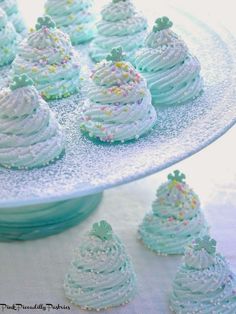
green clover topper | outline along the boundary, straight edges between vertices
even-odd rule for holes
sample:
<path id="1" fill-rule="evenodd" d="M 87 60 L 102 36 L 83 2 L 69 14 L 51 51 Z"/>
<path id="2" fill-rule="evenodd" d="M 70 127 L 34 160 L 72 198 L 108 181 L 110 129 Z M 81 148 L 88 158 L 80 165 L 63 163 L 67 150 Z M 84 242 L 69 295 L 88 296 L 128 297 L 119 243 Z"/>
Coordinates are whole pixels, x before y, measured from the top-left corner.
<path id="1" fill-rule="evenodd" d="M 184 181 L 186 177 L 185 175 L 178 170 L 176 170 L 175 169 L 174 174 L 169 174 L 167 178 L 168 178 L 168 180 L 172 181 L 176 181 L 181 183 L 185 183 L 185 181 Z"/>
<path id="2" fill-rule="evenodd" d="M 43 27 L 50 28 L 56 28 L 56 24 L 50 16 L 47 15 L 43 17 L 40 17 L 37 19 L 36 30 L 39 30 L 43 28 Z"/>
<path id="3" fill-rule="evenodd" d="M 124 54 L 121 47 L 117 47 L 112 49 L 110 54 L 106 57 L 106 60 L 109 61 L 116 62 L 123 61 L 124 57 Z"/>
<path id="4" fill-rule="evenodd" d="M 103 241 L 108 240 L 110 240 L 112 237 L 112 228 L 109 223 L 108 223 L 104 220 L 101 221 L 93 224 L 92 231 L 91 230 L 90 234 L 99 238 Z"/>
<path id="5" fill-rule="evenodd" d="M 12 91 L 17 89 L 20 88 L 28 86 L 30 86 L 34 85 L 34 83 L 32 79 L 26 74 L 21 74 L 23 75 L 15 75 L 13 78 L 13 80 L 11 84 L 10 83 L 10 88 Z"/>
<path id="6" fill-rule="evenodd" d="M 166 29 L 171 28 L 173 24 L 172 21 L 170 21 L 168 17 L 165 16 L 157 19 L 156 18 L 155 25 L 153 27 L 153 32 L 155 32 L 155 33 L 162 30 Z"/>
<path id="7" fill-rule="evenodd" d="M 212 239 L 207 235 L 202 238 L 197 238 L 195 241 L 194 247 L 194 251 L 198 251 L 204 249 L 210 254 L 213 255 L 216 251 L 216 241 L 213 239 Z"/>

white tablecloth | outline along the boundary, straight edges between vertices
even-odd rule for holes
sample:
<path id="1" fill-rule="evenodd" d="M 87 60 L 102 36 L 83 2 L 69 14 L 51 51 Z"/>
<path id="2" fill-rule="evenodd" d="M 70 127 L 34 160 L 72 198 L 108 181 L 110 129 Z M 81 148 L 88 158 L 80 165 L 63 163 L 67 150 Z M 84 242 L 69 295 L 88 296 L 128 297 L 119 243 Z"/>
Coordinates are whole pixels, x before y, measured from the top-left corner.
<path id="1" fill-rule="evenodd" d="M 73 255 L 73 251 L 81 235 L 91 227 L 92 223 L 101 219 L 108 220 L 117 234 L 122 238 L 133 261 L 138 279 L 138 294 L 131 304 L 102 313 L 127 314 L 162 314 L 169 313 L 168 306 L 168 297 L 171 287 L 171 282 L 178 266 L 181 261 L 181 257 L 160 257 L 144 248 L 136 239 L 137 227 L 146 211 L 150 210 L 151 203 L 155 196 L 155 191 L 158 186 L 173 169 L 178 168 L 186 173 L 188 182 L 199 195 L 202 201 L 202 207 L 211 226 L 211 232 L 218 242 L 218 248 L 229 260 L 232 266 L 236 269 L 236 254 L 235 250 L 236 244 L 236 197 L 235 193 L 236 171 L 235 163 L 236 157 L 235 143 L 236 133 L 236 127 L 218 141 L 203 151 L 174 167 L 145 179 L 117 188 L 105 192 L 103 200 L 97 211 L 81 224 L 61 234 L 44 239 L 29 242 L 17 243 L 0 243 L 0 303 L 11 305 L 15 303 L 21 303 L 25 305 L 43 304 L 47 303 L 57 305 L 70 305 L 64 296 L 62 285 L 64 276 Z M 28 21 L 35 21 L 35 14 L 42 12 L 42 1 L 36 0 L 30 4 L 34 6 L 34 12 L 29 6 L 29 1 L 21 0 L 19 4 L 27 10 Z M 79 313 L 84 312 L 71 305 L 71 310 L 51 310 L 50 313 Z M 19 312 L 32 314 L 42 312 L 34 310 L 23 310 Z M 9 310 L 4 313 L 17 313 Z"/>

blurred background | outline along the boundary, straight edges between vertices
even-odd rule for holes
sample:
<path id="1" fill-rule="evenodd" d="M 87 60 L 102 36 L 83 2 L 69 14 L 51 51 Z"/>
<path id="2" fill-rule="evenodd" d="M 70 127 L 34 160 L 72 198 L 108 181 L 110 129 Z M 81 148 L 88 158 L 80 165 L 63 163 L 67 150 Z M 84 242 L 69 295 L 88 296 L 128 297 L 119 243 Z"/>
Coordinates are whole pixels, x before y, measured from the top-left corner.
<path id="1" fill-rule="evenodd" d="M 168 8 L 170 5 L 174 6 L 178 8 L 183 8 L 189 11 L 198 15 L 205 16 L 206 19 L 213 17 L 218 19 L 219 21 L 221 20 L 227 27 L 236 29 L 235 14 L 236 5 L 234 0 L 223 0 L 225 1 L 207 0 L 190 1 L 186 0 L 133 0 L 137 8 L 143 11 L 144 15 L 149 16 L 150 23 L 157 17 L 161 15 L 168 15 Z M 43 15 L 44 0 L 36 0 L 32 1 L 26 0 L 18 0 L 18 2 L 24 17 L 27 22 L 28 26 L 34 26 L 37 16 Z M 94 7 L 97 12 L 100 12 L 101 7 L 109 1 L 106 0 L 94 0 Z"/>

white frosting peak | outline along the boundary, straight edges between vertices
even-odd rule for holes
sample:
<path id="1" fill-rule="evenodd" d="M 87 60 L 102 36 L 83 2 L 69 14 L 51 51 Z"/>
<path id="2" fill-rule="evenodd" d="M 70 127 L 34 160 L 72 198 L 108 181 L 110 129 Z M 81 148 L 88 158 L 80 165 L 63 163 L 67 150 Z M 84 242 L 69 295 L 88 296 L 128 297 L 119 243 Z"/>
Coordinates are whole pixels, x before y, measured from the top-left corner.
<path id="1" fill-rule="evenodd" d="M 177 45 L 177 44 L 181 45 L 186 49 L 187 49 L 184 42 L 178 37 L 176 33 L 175 33 L 169 28 L 170 29 L 165 29 L 161 31 L 157 32 L 153 32 L 153 31 L 149 33 L 145 41 L 145 46 L 149 47 L 150 48 L 157 48 L 163 45 Z"/>
<path id="2" fill-rule="evenodd" d="M 185 253 L 184 259 L 185 261 L 186 266 L 196 269 L 205 269 L 211 266 L 215 263 L 215 254 L 210 254 L 204 249 L 203 249 L 196 251 L 191 248 L 188 248 Z"/>
<path id="3" fill-rule="evenodd" d="M 37 31 L 30 33 L 27 39 L 27 41 L 28 45 L 34 48 L 41 49 L 50 48 L 48 47 L 54 48 L 61 47 L 59 48 L 64 49 L 66 50 L 71 47 L 71 46 L 68 35 L 62 32 L 58 29 L 50 28 L 43 27 Z"/>
<path id="4" fill-rule="evenodd" d="M 1 118 L 5 116 L 14 118 L 15 117 L 19 117 L 32 114 L 35 109 L 39 107 L 40 100 L 40 96 L 35 88 L 31 86 L 26 86 L 28 87 L 18 88 L 13 91 L 9 89 L 5 89 L 0 92 L 0 101 L 1 107 L 0 116 Z"/>

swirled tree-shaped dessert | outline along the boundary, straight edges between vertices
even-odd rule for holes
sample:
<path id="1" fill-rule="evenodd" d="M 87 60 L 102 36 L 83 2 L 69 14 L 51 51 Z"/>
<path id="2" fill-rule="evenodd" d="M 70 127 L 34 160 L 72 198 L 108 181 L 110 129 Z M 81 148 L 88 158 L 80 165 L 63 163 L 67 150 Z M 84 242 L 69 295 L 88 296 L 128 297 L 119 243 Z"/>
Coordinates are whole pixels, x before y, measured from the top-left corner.
<path id="1" fill-rule="evenodd" d="M 200 75 L 200 64 L 197 58 L 191 55 L 186 45 L 172 30 L 173 23 L 166 17 L 161 17 L 156 20 L 152 30 L 147 37 L 145 41 L 144 47 L 137 51 L 133 64 L 142 74 L 146 79 L 152 95 L 153 104 L 162 105 L 170 105 L 184 103 L 193 100 L 200 95 L 203 89 L 203 81 Z"/>
<path id="2" fill-rule="evenodd" d="M 64 150 L 65 144 L 65 140 L 61 128 L 47 104 L 41 97 L 33 85 L 33 80 L 25 74 L 19 76 L 15 76 L 12 81 L 9 88 L 3 89 L 0 93 L 0 165 L 9 168 L 26 169 L 44 166 L 59 158 Z"/>
<path id="3" fill-rule="evenodd" d="M 125 53 L 127 58 L 131 61 L 134 53 L 137 49 L 143 45 L 144 39 L 146 35 L 147 22 L 145 18 L 136 10 L 131 0 L 113 0 L 104 7 L 101 12 L 102 19 L 97 24 L 98 35 L 96 37 L 93 41 L 91 46 L 90 55 L 94 62 L 98 62 L 104 59 L 111 50 L 112 48 L 116 47 L 121 46 Z"/>
<path id="4" fill-rule="evenodd" d="M 48 16 L 38 18 L 36 26 L 36 30 L 29 34 L 27 38 L 21 42 L 18 49 L 18 53 L 13 65 L 13 72 L 18 75 L 26 72 L 35 82 L 35 86 L 46 100 L 58 99 L 69 96 L 74 93 L 78 92 L 80 83 L 80 59 L 78 54 L 72 46 L 68 36 L 56 28 L 55 22 Z"/>
<path id="5" fill-rule="evenodd" d="M 93 4 L 93 0 L 47 0 L 45 6 L 45 12 L 53 18 L 57 25 L 61 30 L 69 35 L 73 45 L 81 44 L 90 40 L 94 37 L 96 33 L 95 20 L 95 16 L 92 9 Z"/>
<path id="6" fill-rule="evenodd" d="M 75 304 L 84 309 L 91 309 L 99 310 L 121 305 L 127 303 L 134 297 L 136 290 L 136 279 L 131 261 L 127 254 L 124 246 L 119 239 L 114 233 L 111 227 L 107 222 L 103 220 L 93 225 L 92 229 L 81 242 L 65 278 L 64 287 L 66 296 Z"/>
<path id="7" fill-rule="evenodd" d="M 112 50 L 105 60 L 97 64 L 91 76 L 91 81 L 88 90 L 88 100 L 83 109 L 81 127 L 82 130 L 92 138 L 107 142 L 122 142 L 134 139 L 138 139 L 140 136 L 145 134 L 152 129 L 156 122 L 157 117 L 156 112 L 151 103 L 151 96 L 145 81 L 129 62 L 123 61 L 124 55 L 121 47 Z"/>
<path id="8" fill-rule="evenodd" d="M 230 269 L 228 264 L 224 257 L 216 252 L 216 241 L 208 236 L 204 236 L 204 237 L 196 239 L 186 250 L 183 263 L 179 268 L 175 277 L 173 284 L 172 292 L 170 298 L 170 308 L 177 314 L 187 314 L 202 313 L 206 314 L 211 313 L 230 314 L 236 313 L 236 285 L 235 276 Z"/>
<path id="9" fill-rule="evenodd" d="M 174 174 L 168 174 L 168 181 L 159 187 L 156 193 L 156 199 L 152 205 L 152 212 L 146 214 L 143 221 L 139 227 L 138 233 L 141 240 L 148 248 L 160 254 L 183 254 L 186 245 L 190 243 L 195 237 L 201 236 L 207 234 L 207 226 L 202 212 L 200 209 L 200 202 L 198 197 L 195 193 L 185 182 L 185 175 L 178 170 L 174 170 Z"/>

